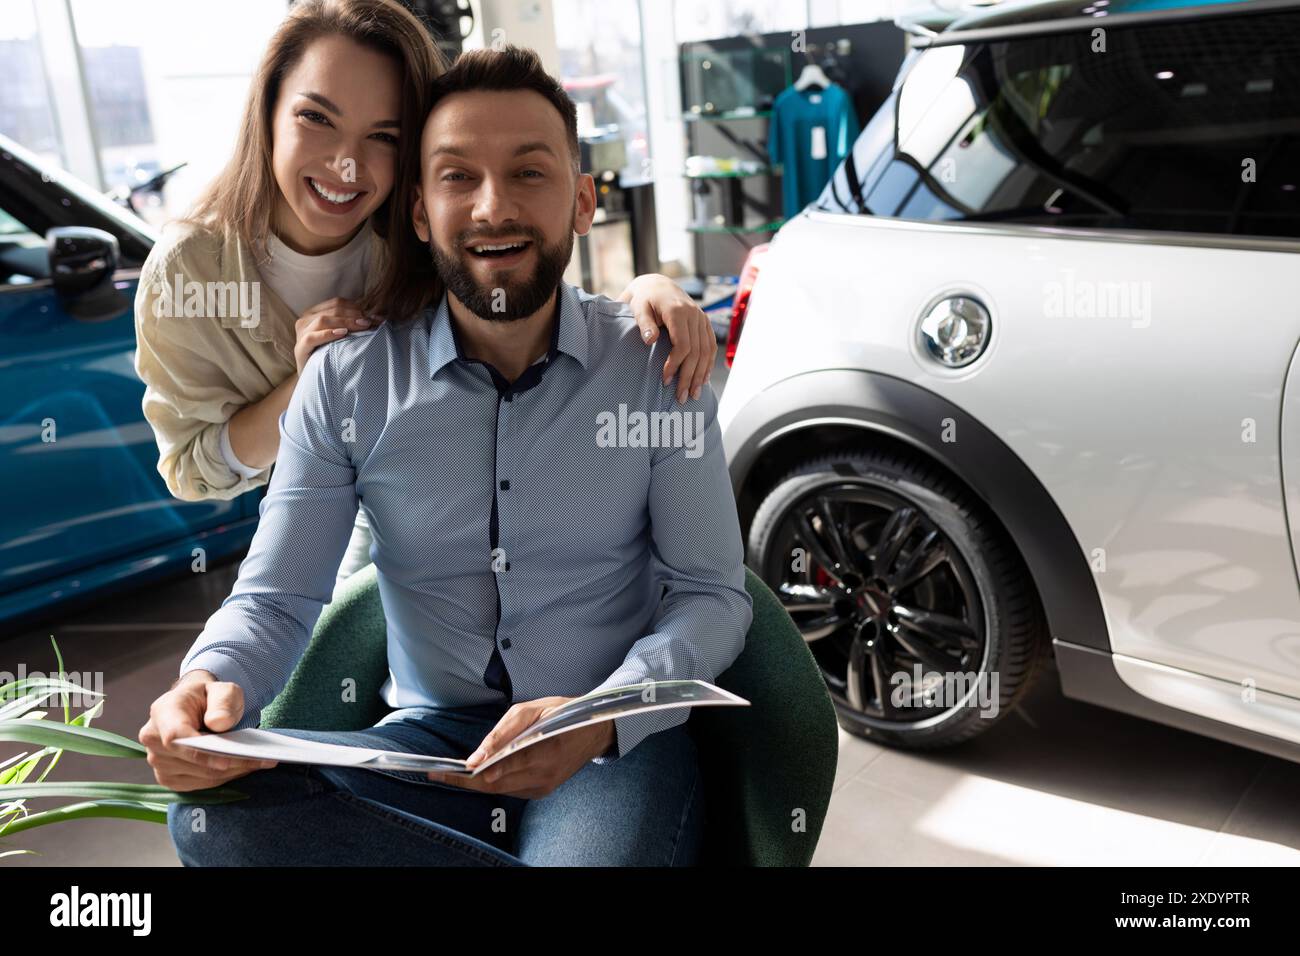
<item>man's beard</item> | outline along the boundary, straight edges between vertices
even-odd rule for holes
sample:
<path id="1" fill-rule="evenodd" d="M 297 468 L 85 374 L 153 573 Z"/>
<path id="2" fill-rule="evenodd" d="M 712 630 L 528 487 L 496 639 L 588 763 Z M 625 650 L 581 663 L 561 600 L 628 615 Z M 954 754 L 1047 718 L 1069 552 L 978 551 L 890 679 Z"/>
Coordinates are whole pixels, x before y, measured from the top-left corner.
<path id="1" fill-rule="evenodd" d="M 449 292 L 474 314 L 488 321 L 516 321 L 532 315 L 545 305 L 558 288 L 572 253 L 576 213 L 563 240 L 552 246 L 547 246 L 540 231 L 533 227 L 516 227 L 493 234 L 479 231 L 467 231 L 456 236 L 452 252 L 441 249 L 431 235 L 428 244 L 436 267 Z M 537 265 L 530 280 L 507 281 L 504 272 L 492 273 L 488 286 L 480 285 L 473 276 L 466 258 L 472 255 L 465 246 L 470 243 L 522 236 L 528 239 L 537 254 Z"/>

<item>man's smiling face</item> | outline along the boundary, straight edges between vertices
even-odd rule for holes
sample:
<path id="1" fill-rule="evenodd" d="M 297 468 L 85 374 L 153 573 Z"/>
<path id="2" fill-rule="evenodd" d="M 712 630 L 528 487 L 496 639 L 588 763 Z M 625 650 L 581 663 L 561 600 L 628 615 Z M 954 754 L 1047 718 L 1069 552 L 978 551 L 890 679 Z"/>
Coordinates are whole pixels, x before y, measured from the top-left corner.
<path id="1" fill-rule="evenodd" d="M 572 251 L 574 233 L 587 234 L 596 203 L 592 177 L 578 174 L 563 117 L 545 97 L 531 90 L 457 92 L 437 102 L 426 123 L 421 142 L 421 182 L 413 209 L 416 233 L 429 245 L 447 288 L 468 310 L 487 320 L 523 319 L 545 305 L 557 288 Z"/>

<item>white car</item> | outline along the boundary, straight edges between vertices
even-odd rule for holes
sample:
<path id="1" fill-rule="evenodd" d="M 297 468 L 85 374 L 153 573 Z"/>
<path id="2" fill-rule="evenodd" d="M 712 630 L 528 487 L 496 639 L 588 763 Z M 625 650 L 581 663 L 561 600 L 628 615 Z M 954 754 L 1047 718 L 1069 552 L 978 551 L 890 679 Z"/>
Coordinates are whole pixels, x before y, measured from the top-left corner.
<path id="1" fill-rule="evenodd" d="M 818 201 L 782 228 L 761 263 L 719 413 L 751 565 L 781 596 L 819 661 L 845 729 L 887 744 L 924 749 L 971 739 L 1006 713 L 1053 655 L 1065 695 L 1300 761 L 1300 357 L 1300 5 L 1288 2 L 1201 3 L 1078 0 L 1068 3 L 1008 4 L 969 16 L 917 41 L 889 98 Z"/>

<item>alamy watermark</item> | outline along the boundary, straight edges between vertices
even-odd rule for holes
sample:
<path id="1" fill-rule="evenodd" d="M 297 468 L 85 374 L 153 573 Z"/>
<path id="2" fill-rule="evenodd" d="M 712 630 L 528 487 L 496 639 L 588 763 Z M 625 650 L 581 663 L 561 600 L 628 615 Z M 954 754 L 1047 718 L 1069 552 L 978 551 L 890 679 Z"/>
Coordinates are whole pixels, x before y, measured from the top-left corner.
<path id="1" fill-rule="evenodd" d="M 947 709 L 959 706 L 979 707 L 981 718 L 997 717 L 1000 706 L 998 688 L 999 676 L 996 671 L 984 673 L 924 671 L 919 663 L 913 666 L 912 671 L 897 671 L 890 675 L 890 701 L 895 708 L 922 707 L 939 707 Z"/>
<path id="2" fill-rule="evenodd" d="M 207 281 L 187 280 L 178 272 L 170 285 L 164 282 L 154 284 L 155 299 L 152 307 L 155 318 L 239 317 L 242 328 L 256 327 L 260 320 L 260 281 Z"/>
<path id="3" fill-rule="evenodd" d="M 74 883 L 68 892 L 59 892 L 51 896 L 50 926 L 67 928 L 86 927 L 112 927 L 129 928 L 134 936 L 149 936 L 151 931 L 151 911 L 152 897 L 150 892 L 84 892 Z"/>
<path id="4" fill-rule="evenodd" d="M 102 671 L 85 672 L 65 671 L 61 674 L 38 671 L 28 671 L 25 663 L 19 663 L 16 674 L 8 671 L 0 671 L 0 687 L 15 682 L 56 680 L 60 679 L 84 689 L 84 691 L 65 691 L 42 686 L 25 685 L 19 692 L 23 697 L 35 693 L 50 695 L 45 705 L 62 705 L 65 695 L 70 707 L 87 708 L 103 698 L 104 675 Z M 12 701 L 13 696 L 4 699 Z"/>
<path id="5" fill-rule="evenodd" d="M 629 411 L 626 403 L 620 403 L 617 412 L 603 411 L 597 414 L 597 443 L 599 447 L 642 448 L 685 448 L 685 458 L 698 458 L 703 454 L 704 413 L 676 410 L 648 413 L 638 410 Z"/>
<path id="6" fill-rule="evenodd" d="M 1074 269 L 1061 270 L 1064 279 L 1044 282 L 1044 313 L 1048 318 L 1130 319 L 1134 328 L 1146 328 L 1152 323 L 1152 283 L 1148 281 L 1105 281 L 1077 278 Z"/>

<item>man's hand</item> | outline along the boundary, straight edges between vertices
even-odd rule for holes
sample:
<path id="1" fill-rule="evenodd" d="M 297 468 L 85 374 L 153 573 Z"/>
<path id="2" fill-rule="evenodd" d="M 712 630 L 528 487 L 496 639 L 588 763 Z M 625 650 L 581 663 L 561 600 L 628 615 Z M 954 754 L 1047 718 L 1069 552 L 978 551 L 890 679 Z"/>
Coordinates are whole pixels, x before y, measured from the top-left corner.
<path id="1" fill-rule="evenodd" d="M 430 771 L 427 775 L 431 781 L 483 792 L 508 795 L 528 799 L 537 799 L 547 796 L 591 760 L 604 754 L 616 741 L 616 730 L 613 720 L 606 720 L 549 738 L 504 758 L 476 777 Z M 472 770 L 533 724 L 575 698 L 555 696 L 512 705 L 467 761 Z"/>
<path id="2" fill-rule="evenodd" d="M 275 766 L 277 762 L 234 757 L 210 753 L 173 743 L 176 739 L 197 735 L 204 731 L 224 732 L 237 724 L 243 714 L 244 698 L 242 688 L 235 683 L 218 681 L 209 671 L 196 670 L 188 672 L 168 691 L 152 703 L 148 722 L 141 728 L 137 739 L 148 750 L 147 759 L 160 785 L 182 792 L 218 786 L 256 770 Z"/>
<path id="3" fill-rule="evenodd" d="M 665 387 L 679 371 L 677 401 L 684 404 L 688 396 L 698 400 L 704 385 L 711 376 L 717 353 L 717 340 L 707 316 L 691 298 L 672 280 L 659 274 L 647 274 L 633 279 L 618 299 L 632 306 L 637 324 L 641 328 L 643 341 L 650 345 L 658 339 L 658 326 L 666 326 L 673 346 L 663 369 L 663 382 Z"/>

